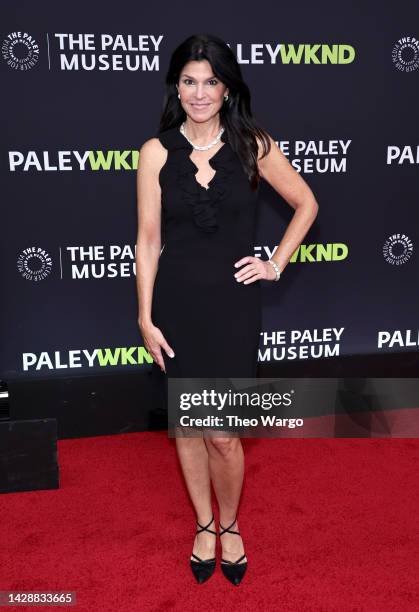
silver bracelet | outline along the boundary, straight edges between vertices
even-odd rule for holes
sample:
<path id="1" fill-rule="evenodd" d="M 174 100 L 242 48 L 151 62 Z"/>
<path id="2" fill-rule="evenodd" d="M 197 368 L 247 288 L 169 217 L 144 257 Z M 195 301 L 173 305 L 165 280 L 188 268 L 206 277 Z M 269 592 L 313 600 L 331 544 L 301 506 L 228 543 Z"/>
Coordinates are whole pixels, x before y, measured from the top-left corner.
<path id="1" fill-rule="evenodd" d="M 276 278 L 273 280 L 278 281 L 279 279 L 281 274 L 277 263 L 270 259 L 268 260 L 267 260 L 273 267 L 274 269 L 276 274 Z"/>

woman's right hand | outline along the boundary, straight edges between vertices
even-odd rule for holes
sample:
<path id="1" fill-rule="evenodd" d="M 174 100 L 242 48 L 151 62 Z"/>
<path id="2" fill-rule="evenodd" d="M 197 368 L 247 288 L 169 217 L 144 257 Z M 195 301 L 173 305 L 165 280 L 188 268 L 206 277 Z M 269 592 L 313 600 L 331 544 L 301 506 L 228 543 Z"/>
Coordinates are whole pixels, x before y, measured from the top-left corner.
<path id="1" fill-rule="evenodd" d="M 140 330 L 145 346 L 155 362 L 158 364 L 162 371 L 166 372 L 165 364 L 163 359 L 162 350 L 163 348 L 169 357 L 173 358 L 175 354 L 173 350 L 167 342 L 163 334 L 160 329 L 150 322 L 151 323 L 143 324 L 139 323 Z"/>

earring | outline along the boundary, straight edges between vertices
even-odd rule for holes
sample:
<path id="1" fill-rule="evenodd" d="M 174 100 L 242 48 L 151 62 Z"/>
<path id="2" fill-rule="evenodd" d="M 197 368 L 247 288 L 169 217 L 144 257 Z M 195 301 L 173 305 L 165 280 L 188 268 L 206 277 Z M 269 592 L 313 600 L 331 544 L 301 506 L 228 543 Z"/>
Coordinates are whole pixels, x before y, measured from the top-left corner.
<path id="1" fill-rule="evenodd" d="M 224 100 L 227 101 L 229 99 L 229 95 L 225 95 L 227 96 L 224 96 Z"/>
<path id="2" fill-rule="evenodd" d="M 178 92 L 178 97 L 180 100 L 180 94 Z"/>

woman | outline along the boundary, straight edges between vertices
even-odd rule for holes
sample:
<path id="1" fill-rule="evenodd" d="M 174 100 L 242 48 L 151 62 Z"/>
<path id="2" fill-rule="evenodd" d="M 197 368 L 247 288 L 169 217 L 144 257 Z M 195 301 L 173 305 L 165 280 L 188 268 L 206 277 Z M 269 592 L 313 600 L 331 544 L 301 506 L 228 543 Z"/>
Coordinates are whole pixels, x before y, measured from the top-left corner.
<path id="1" fill-rule="evenodd" d="M 148 140 L 141 146 L 137 179 L 138 209 L 138 233 L 136 257 L 139 310 L 138 322 L 144 343 L 154 360 L 153 366 L 171 377 L 255 377 L 261 323 L 260 280 L 276 281 L 305 236 L 317 215 L 318 205 L 311 190 L 266 132 L 256 125 L 251 112 L 250 93 L 234 55 L 226 43 L 213 35 L 196 35 L 188 38 L 173 52 L 166 80 L 166 98 L 157 137 Z M 237 514 L 244 473 L 244 459 L 240 436 L 212 435 L 201 437 L 176 437 L 176 446 L 186 484 L 196 513 L 197 528 L 190 564 L 195 577 L 202 584 L 215 570 L 215 529 L 210 486 L 212 481 L 219 506 L 220 541 L 222 546 L 221 568 L 226 578 L 235 585 L 239 585 L 247 567 L 247 559 L 238 526 Z M 273 257 L 265 261 L 252 255 L 260 176 L 264 178 L 294 209 L 295 213 Z M 164 246 L 162 251 L 161 228 L 164 234 Z"/>

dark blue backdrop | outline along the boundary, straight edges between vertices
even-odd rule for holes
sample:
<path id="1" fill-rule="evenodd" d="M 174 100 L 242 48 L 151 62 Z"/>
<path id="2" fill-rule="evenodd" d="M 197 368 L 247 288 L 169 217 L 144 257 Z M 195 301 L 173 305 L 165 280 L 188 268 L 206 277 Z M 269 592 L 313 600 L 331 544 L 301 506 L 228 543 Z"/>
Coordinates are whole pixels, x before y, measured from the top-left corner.
<path id="1" fill-rule="evenodd" d="M 259 361 L 277 363 L 279 374 L 284 359 L 313 359 L 330 356 L 418 350 L 418 147 L 419 9 L 408 3 L 398 12 L 391 1 L 364 5 L 302 2 L 295 5 L 245 2 L 225 4 L 216 0 L 198 16 L 195 3 L 177 6 L 128 2 L 67 4 L 19 2 L 19 8 L 3 7 L 1 25 L 2 136 L 1 145 L 2 223 L 1 378 L 52 377 L 149 368 L 150 360 L 138 331 L 134 257 L 137 227 L 135 182 L 138 148 L 157 131 L 169 56 L 176 45 L 193 32 L 209 31 L 225 39 L 236 53 L 253 97 L 253 112 L 309 183 L 320 205 L 319 216 L 279 283 L 264 283 L 264 333 L 261 337 Z M 261 189 L 258 240 L 253 254 L 267 258 L 278 243 L 293 211 L 266 182 Z"/>

